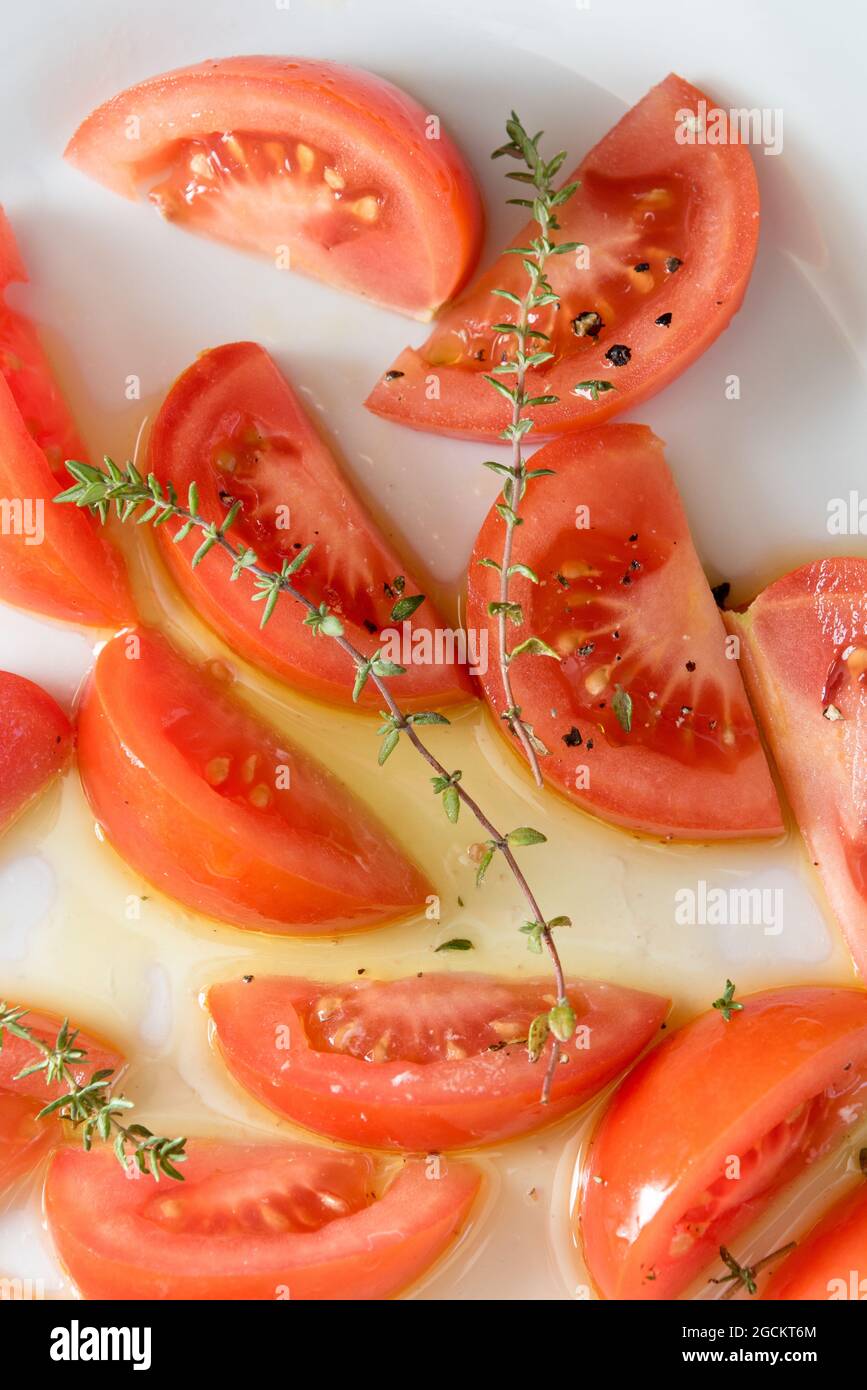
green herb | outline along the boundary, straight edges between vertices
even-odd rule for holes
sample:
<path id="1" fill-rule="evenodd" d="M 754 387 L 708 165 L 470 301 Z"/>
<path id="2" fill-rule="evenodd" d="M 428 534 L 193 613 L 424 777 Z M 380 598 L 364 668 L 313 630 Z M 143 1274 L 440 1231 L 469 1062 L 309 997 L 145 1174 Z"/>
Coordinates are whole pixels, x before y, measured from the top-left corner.
<path id="1" fill-rule="evenodd" d="M 712 1002 L 712 1007 L 720 1012 L 725 1022 L 729 1022 L 735 1012 L 742 1011 L 744 1007 L 743 1003 L 733 1001 L 736 987 L 732 981 L 727 979 L 724 994 Z"/>
<path id="2" fill-rule="evenodd" d="M 796 1242 L 792 1241 L 751 1265 L 741 1265 L 725 1246 L 721 1246 L 719 1252 L 721 1260 L 730 1272 L 726 1275 L 710 1279 L 711 1283 L 719 1285 L 730 1285 L 723 1295 L 723 1299 L 731 1299 L 743 1287 L 751 1297 L 757 1292 L 756 1275 L 771 1263 L 790 1253 L 796 1246 Z"/>
<path id="3" fill-rule="evenodd" d="M 44 1073 L 46 1087 L 59 1084 L 67 1089 L 42 1108 L 37 1118 L 55 1115 L 80 1130 L 84 1149 L 90 1151 L 95 1140 L 113 1143 L 114 1152 L 126 1172 L 131 1159 L 142 1173 L 150 1172 L 157 1182 L 161 1174 L 178 1181 L 184 1180 L 176 1165 L 185 1161 L 185 1139 L 157 1136 L 141 1124 L 124 1125 L 119 1118 L 133 1108 L 133 1102 L 112 1092 L 113 1069 L 96 1069 L 84 1083 L 77 1082 L 74 1070 L 87 1061 L 87 1052 L 78 1045 L 79 1030 L 70 1030 L 69 1021 L 64 1019 L 51 1046 L 22 1021 L 28 1011 L 2 1002 L 0 1006 L 0 1050 L 7 1033 L 30 1045 L 36 1054 L 34 1061 L 17 1073 L 15 1080 Z"/>
<path id="4" fill-rule="evenodd" d="M 515 857 L 514 848 L 542 843 L 546 837 L 529 826 L 503 835 L 460 781 L 460 771 L 449 772 L 423 741 L 418 727 L 431 724 L 448 725 L 448 718 L 436 711 L 405 713 L 390 690 L 386 680 L 404 674 L 404 668 L 384 660 L 379 652 L 367 657 L 346 637 L 341 621 L 323 604 L 316 604 L 297 587 L 293 577 L 311 551 L 309 546 L 277 571 L 261 566 L 255 553 L 246 546 L 234 544 L 227 534 L 237 517 L 240 504 L 234 504 L 219 527 L 205 520 L 198 511 L 198 488 L 192 483 L 185 507 L 171 482 L 162 485 L 151 473 L 146 480 L 130 461 L 123 470 L 106 456 L 105 471 L 79 461 L 67 461 L 66 468 L 75 483 L 53 500 L 87 509 L 105 522 L 112 506 L 120 520 L 161 525 L 176 521 L 182 536 L 197 528 L 206 538 L 206 554 L 216 546 L 232 560 L 230 579 L 236 581 L 245 573 L 254 581 L 253 599 L 266 599 L 262 622 L 267 623 L 280 596 L 291 598 L 305 612 L 304 621 L 318 635 L 335 641 L 355 667 L 353 697 L 356 701 L 369 680 L 380 694 L 386 708 L 381 711 L 379 763 L 384 764 L 405 737 L 435 774 L 432 782 L 450 820 L 456 821 L 461 804 L 471 813 L 487 835 L 477 871 L 477 884 L 481 884 L 495 854 L 501 854 L 525 899 L 534 921 L 544 922 L 537 900 Z M 548 923 L 541 930 L 541 939 L 552 961 L 559 1005 L 567 1000 L 564 975 Z M 560 1050 L 560 1040 L 554 1036 L 541 1099 L 547 1103 Z M 401 596 L 404 580 L 400 577 L 389 587 L 389 596 Z"/>
<path id="5" fill-rule="evenodd" d="M 526 246 L 508 248 L 507 254 L 519 255 L 528 280 L 523 296 L 500 288 L 491 292 L 513 306 L 512 317 L 491 326 L 491 331 L 509 340 L 509 349 L 485 379 L 511 405 L 511 419 L 500 437 L 511 445 L 511 463 L 489 461 L 484 465 L 503 478 L 502 501 L 495 506 L 506 527 L 501 561 L 487 557 L 478 562 L 499 572 L 499 597 L 488 605 L 488 615 L 497 619 L 499 667 L 506 708 L 502 716 L 521 744 L 538 787 L 544 785 L 539 758 L 549 753 L 524 720 L 514 697 L 510 669 L 514 660 L 527 655 L 543 655 L 559 661 L 561 656 L 540 638 L 530 635 L 513 647 L 509 647 L 507 623 L 520 628 L 525 625 L 524 607 L 510 596 L 510 582 L 516 575 L 538 585 L 538 576 L 528 565 L 512 562 L 514 531 L 524 522 L 518 511 L 530 481 L 553 472 L 549 469 L 527 469 L 522 443 L 534 424 L 533 410 L 558 402 L 556 394 L 533 395 L 526 375 L 554 359 L 549 335 L 532 326 L 546 308 L 558 309 L 560 300 L 545 271 L 550 258 L 577 250 L 579 243 L 554 241 L 553 234 L 561 229 L 556 212 L 572 198 L 579 185 L 575 182 L 556 189 L 555 179 L 567 155 L 562 151 L 546 162 L 538 148 L 542 132 L 530 137 L 514 110 L 505 125 L 509 141 L 494 152 L 492 158 L 510 157 L 524 167 L 509 171 L 505 177 L 524 186 L 527 195 L 506 200 L 511 204 L 529 209 L 539 231 Z"/>
<path id="6" fill-rule="evenodd" d="M 595 402 L 599 400 L 599 395 L 606 392 L 616 390 L 613 384 L 604 380 L 587 380 L 577 383 L 572 389 L 572 393 L 588 398 Z"/>
<path id="7" fill-rule="evenodd" d="M 435 948 L 436 952 L 451 951 L 466 951 L 474 949 L 474 944 L 469 939 L 463 938 L 454 938 L 442 944 Z"/>

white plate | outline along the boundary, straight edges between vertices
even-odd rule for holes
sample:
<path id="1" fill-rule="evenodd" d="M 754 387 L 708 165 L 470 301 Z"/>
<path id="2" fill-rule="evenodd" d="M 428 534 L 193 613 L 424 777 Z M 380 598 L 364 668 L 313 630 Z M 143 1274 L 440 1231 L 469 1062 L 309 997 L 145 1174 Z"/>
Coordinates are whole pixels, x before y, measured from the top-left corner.
<path id="1" fill-rule="evenodd" d="M 260 52 L 319 56 L 369 67 L 408 89 L 456 135 L 480 178 L 489 212 L 491 248 L 516 226 L 514 210 L 505 208 L 502 166 L 489 161 L 511 106 L 575 162 L 630 104 L 673 68 L 708 91 L 721 106 L 769 107 L 783 114 L 784 148 L 778 156 L 755 153 L 764 211 L 759 257 L 744 309 L 726 333 L 681 380 L 636 413 L 665 439 L 703 561 L 712 577 L 731 580 L 735 599 L 745 599 L 773 576 L 814 555 L 864 549 L 863 538 L 831 538 L 827 529 L 828 502 L 864 485 L 866 279 L 861 246 L 867 196 L 860 139 L 866 11 L 835 1 L 818 6 L 805 0 L 732 0 L 717 6 L 638 0 L 439 1 L 434 7 L 400 1 L 158 0 L 122 7 L 113 0 L 32 0 L 4 14 L 4 50 L 0 60 L 0 123 L 4 145 L 2 199 L 12 219 L 33 283 L 9 296 L 39 323 L 92 451 L 128 454 L 141 416 L 201 349 L 238 338 L 256 338 L 275 354 L 337 439 L 349 470 L 387 524 L 445 586 L 457 582 L 496 484 L 478 465 L 490 449 L 406 432 L 366 414 L 360 404 L 379 373 L 406 342 L 422 342 L 423 328 L 288 274 L 276 287 L 273 268 L 173 230 L 146 210 L 115 198 L 62 163 L 62 149 L 81 118 L 98 102 L 140 78 L 208 57 Z M 0 607 L 0 666 L 32 676 L 67 702 L 92 658 L 90 644 L 79 635 Z M 9 935 L 25 954 L 0 959 L 0 989 L 27 986 L 26 939 L 6 874 L 0 895 Z M 522 1253 L 528 1273 L 519 1293 L 532 1298 L 564 1296 L 564 1285 L 542 1255 Z M 19 1216 L 0 1225 L 0 1251 L 23 1250 Z M 129 376 L 140 378 L 143 404 L 131 406 L 123 394 Z M 518 1236 L 487 1237 L 506 1262 Z M 742 381 L 739 401 L 725 399 L 725 380 L 733 373 Z M 816 911 L 806 890 L 796 887 L 794 901 L 808 917 Z"/>

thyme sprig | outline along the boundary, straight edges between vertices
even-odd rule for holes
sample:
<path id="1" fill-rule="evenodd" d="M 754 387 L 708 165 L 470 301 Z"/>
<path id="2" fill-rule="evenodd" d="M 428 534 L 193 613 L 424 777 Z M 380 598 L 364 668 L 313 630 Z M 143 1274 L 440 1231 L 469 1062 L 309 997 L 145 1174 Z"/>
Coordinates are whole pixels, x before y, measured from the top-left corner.
<path id="1" fill-rule="evenodd" d="M 553 473 L 549 468 L 526 468 L 522 443 L 535 424 L 527 411 L 557 403 L 559 397 L 552 394 L 531 395 L 526 373 L 554 359 L 548 334 L 533 326 L 540 311 L 549 306 L 559 307 L 559 298 L 545 272 L 549 258 L 576 251 L 582 243 L 554 241 L 551 234 L 560 230 L 556 211 L 570 200 L 580 185 L 576 181 L 555 189 L 555 179 L 567 155 L 563 150 L 546 162 L 538 148 L 543 131 L 530 137 L 514 110 L 506 123 L 508 142 L 493 152 L 492 158 L 511 157 L 525 166 L 508 172 L 506 177 L 523 185 L 530 196 L 510 198 L 507 203 L 529 209 L 539 231 L 526 246 L 510 247 L 505 254 L 518 255 L 527 274 L 527 287 L 523 297 L 507 289 L 494 289 L 491 293 L 514 306 L 512 318 L 492 325 L 492 332 L 514 339 L 513 354 L 506 354 L 484 379 L 511 405 L 511 419 L 500 437 L 511 444 L 511 463 L 488 461 L 484 465 L 503 478 L 502 499 L 495 506 L 506 527 L 501 560 L 485 557 L 478 562 L 499 572 L 499 597 L 488 604 L 488 615 L 497 619 L 499 667 L 505 703 L 502 717 L 521 744 L 538 787 L 544 784 L 539 758 L 550 752 L 522 716 L 512 688 L 511 669 L 514 660 L 531 654 L 560 661 L 559 654 L 539 636 L 530 635 L 515 646 L 509 647 L 509 624 L 519 627 L 526 621 L 522 605 L 511 597 L 511 580 L 517 575 L 536 585 L 540 577 L 526 564 L 512 562 L 514 532 L 524 522 L 518 511 L 530 481 Z M 614 389 L 609 382 L 594 383 L 598 391 Z"/>
<path id="2" fill-rule="evenodd" d="M 253 601 L 265 601 L 260 626 L 265 627 L 281 595 L 289 597 L 305 611 L 304 622 L 317 635 L 335 641 L 355 665 L 353 699 L 357 701 L 368 680 L 377 689 L 385 707 L 381 712 L 379 763 L 384 764 L 404 737 L 431 768 L 434 793 L 441 797 L 449 821 L 457 822 L 461 804 L 472 814 L 487 836 L 476 879 L 480 884 L 495 853 L 501 854 L 526 901 L 538 939 L 548 952 L 555 977 L 556 1003 L 536 1021 L 536 1033 L 527 1048 L 530 1059 L 536 1062 L 550 1036 L 551 1050 L 540 1099 L 547 1104 L 562 1045 L 574 1032 L 575 1016 L 568 999 L 562 965 L 551 934 L 552 924 L 565 924 L 566 918 L 545 919 L 513 849 L 545 842 L 546 837 L 529 826 L 502 833 L 463 785 L 460 770 L 450 772 L 427 746 L 417 730 L 424 725 L 449 725 L 449 719 L 434 710 L 406 714 L 392 694 L 387 679 L 405 674 L 405 668 L 383 658 L 379 651 L 368 657 L 347 638 L 342 621 L 324 602 L 317 604 L 297 587 L 294 577 L 312 551 L 309 545 L 275 571 L 260 564 L 256 553 L 245 545 L 235 545 L 227 536 L 241 509 L 236 501 L 218 525 L 200 514 L 198 485 L 191 483 L 185 507 L 170 481 L 163 485 L 152 473 L 145 479 L 130 460 L 124 470 L 106 455 L 105 471 L 80 461 L 67 461 L 65 466 L 75 484 L 54 498 L 56 503 L 77 505 L 105 521 L 112 507 L 122 523 L 136 516 L 137 524 L 163 525 L 174 520 L 181 524 L 173 539 L 177 543 L 196 529 L 204 536 L 191 561 L 196 568 L 215 547 L 224 551 L 232 561 L 230 579 L 235 582 L 245 573 L 254 583 Z"/>
<path id="3" fill-rule="evenodd" d="M 79 1030 L 70 1028 L 68 1018 L 63 1021 L 53 1043 L 49 1044 L 24 1022 L 27 1010 L 0 1002 L 0 1050 L 7 1033 L 34 1048 L 35 1059 L 15 1075 L 17 1081 L 43 1072 L 46 1086 L 59 1085 L 67 1088 L 64 1093 L 51 1100 L 39 1112 L 37 1118 L 55 1115 L 80 1130 L 84 1149 L 89 1152 L 96 1140 L 112 1144 L 119 1163 L 128 1173 L 130 1160 L 142 1174 L 150 1173 L 157 1182 L 162 1174 L 176 1181 L 184 1180 L 176 1165 L 185 1162 L 185 1137 L 156 1136 L 142 1124 L 123 1124 L 120 1117 L 132 1109 L 134 1103 L 122 1095 L 115 1094 L 112 1087 L 113 1069 L 96 1069 L 83 1084 L 77 1081 L 74 1069 L 87 1061 L 87 1052 L 78 1044 Z"/>
<path id="4" fill-rule="evenodd" d="M 757 1293 L 756 1275 L 764 1268 L 788 1254 L 796 1247 L 796 1242 L 792 1241 L 750 1265 L 741 1265 L 725 1246 L 721 1246 L 719 1252 L 720 1258 L 728 1270 L 728 1274 L 711 1279 L 710 1283 L 729 1286 L 721 1297 L 725 1300 L 732 1299 L 742 1287 L 751 1297 Z"/>

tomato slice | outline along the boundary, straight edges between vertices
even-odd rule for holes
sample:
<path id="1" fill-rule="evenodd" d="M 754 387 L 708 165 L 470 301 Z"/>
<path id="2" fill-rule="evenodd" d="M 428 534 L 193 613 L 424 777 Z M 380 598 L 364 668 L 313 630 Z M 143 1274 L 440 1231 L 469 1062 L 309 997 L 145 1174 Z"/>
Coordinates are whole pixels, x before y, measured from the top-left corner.
<path id="1" fill-rule="evenodd" d="M 30 805 L 51 780 L 68 768 L 72 753 L 73 734 L 69 720 L 51 696 L 31 681 L 9 672 L 0 671 L 0 834 Z"/>
<path id="2" fill-rule="evenodd" d="M 341 65 L 309 59 L 256 56 L 210 61 L 157 76 L 126 90 L 95 110 L 74 134 L 65 155 L 73 164 L 117 193 L 134 199 L 142 186 L 163 216 L 180 226 L 225 241 L 417 317 L 427 318 L 462 286 L 474 268 L 480 248 L 483 222 L 480 198 L 468 166 L 450 138 L 409 95 L 373 74 Z"/>
<path id="3" fill-rule="evenodd" d="M 459 1235 L 479 1190 L 481 1178 L 476 1168 L 443 1160 L 406 1162 L 398 1171 L 364 1153 L 279 1144 L 230 1144 L 201 1140 L 188 1143 L 183 1185 L 129 1180 L 110 1152 L 63 1151 L 53 1158 L 45 1188 L 45 1213 L 59 1259 L 81 1294 L 90 1299 L 371 1300 L 394 1296 L 425 1272 Z"/>
<path id="4" fill-rule="evenodd" d="M 37 1118 L 45 1101 L 37 1101 L 24 1096 L 0 1089 L 0 1200 L 25 1177 L 33 1172 L 61 1138 L 61 1124 L 52 1117 Z"/>
<path id="5" fill-rule="evenodd" d="M 327 445 L 319 437 L 291 389 L 267 353 L 255 343 L 235 343 L 204 353 L 173 385 L 153 426 L 149 465 L 158 478 L 172 482 L 184 496 L 193 480 L 198 484 L 201 514 L 219 524 L 234 501 L 244 503 L 231 535 L 255 551 L 263 565 L 278 569 L 309 544 L 314 549 L 296 576 L 299 590 L 339 615 L 352 642 L 369 656 L 380 644 L 384 630 L 406 650 L 406 674 L 400 678 L 401 699 L 411 705 L 446 703 L 468 698 L 473 689 L 456 647 L 441 640 L 448 627 L 430 600 L 426 600 L 404 626 L 389 617 L 397 597 L 392 581 L 401 575 L 406 596 L 419 593 L 419 585 L 352 493 Z M 196 571 L 190 565 L 202 536 L 193 534 L 176 546 L 176 526 L 160 528 L 162 554 L 178 584 L 202 616 L 246 658 L 311 694 L 334 703 L 350 705 L 355 672 L 351 659 L 334 643 L 317 636 L 303 622 L 303 609 L 286 597 L 279 602 L 265 628 L 261 628 L 262 604 L 252 602 L 252 582 L 247 575 L 232 583 L 230 557 L 215 549 Z M 380 708 L 381 698 L 369 682 L 359 703 Z"/>
<path id="6" fill-rule="evenodd" d="M 512 578 L 509 595 L 523 605 L 524 624 L 509 629 L 512 648 L 532 633 L 546 641 L 561 659 L 524 654 L 511 667 L 516 704 L 550 753 L 541 759 L 545 780 L 583 808 L 616 823 L 649 832 L 696 838 L 775 835 L 783 830 L 779 805 L 736 662 L 726 658 L 726 632 L 693 546 L 683 508 L 658 439 L 645 426 L 616 424 L 554 442 L 533 455 L 531 467 L 552 469 L 556 475 L 532 481 L 520 508 L 524 523 L 514 532 L 513 562 L 528 565 L 540 579 L 538 585 L 517 574 Z M 499 599 L 499 573 L 479 562 L 502 553 L 503 521 L 493 507 L 478 536 L 469 571 L 468 626 L 487 631 L 490 651 L 498 650 L 497 619 L 488 614 L 488 604 Z M 502 733 L 511 738 L 499 716 L 505 705 L 499 668 L 492 660 L 481 682 Z M 631 699 L 631 729 L 624 728 L 622 699 Z"/>
<path id="7" fill-rule="evenodd" d="M 609 984 L 571 980 L 568 993 L 578 1015 L 579 1031 L 555 1077 L 549 1105 L 540 1104 L 541 1067 L 528 1062 L 526 1040 L 531 1020 L 553 1002 L 550 980 L 511 981 L 473 973 L 447 973 L 392 980 L 326 984 L 305 979 L 266 976 L 215 985 L 206 996 L 214 1025 L 214 1042 L 233 1075 L 264 1104 L 309 1129 L 342 1140 L 387 1149 L 423 1151 L 457 1148 L 510 1138 L 539 1127 L 580 1106 L 634 1059 L 660 1027 L 669 1006 L 666 999 Z"/>
<path id="8" fill-rule="evenodd" d="M 818 869 L 829 901 L 860 972 L 867 977 L 867 773 L 863 753 L 867 724 L 867 560 L 856 558 L 818 560 L 799 569 L 768 587 L 743 615 L 727 614 L 731 630 L 742 638 L 744 678 L 778 766 L 785 790 L 814 864 Z"/>
<path id="9" fill-rule="evenodd" d="M 557 395 L 560 402 L 532 411 L 538 433 L 552 435 L 584 428 L 640 403 L 673 380 L 717 338 L 740 306 L 755 258 L 759 223 L 757 182 L 748 147 L 735 142 L 723 145 L 677 143 L 678 112 L 697 111 L 704 94 L 679 77 L 670 75 L 622 118 L 564 183 L 580 182 L 580 189 L 557 213 L 561 228 L 554 240 L 582 243 L 589 251 L 589 265 L 569 253 L 550 258 L 545 271 L 561 303 L 540 308 L 531 326 L 547 334 L 554 359 L 527 373 L 528 395 Z M 493 329 L 511 316 L 496 288 L 524 296 L 527 280 L 521 257 L 506 253 L 442 315 L 421 349 L 407 348 L 375 387 L 366 404 L 375 413 L 420 430 L 496 440 L 510 418 L 511 407 L 484 378 L 494 365 L 514 353 L 514 339 Z M 610 381 L 615 391 L 574 394 L 579 382 Z M 539 229 L 531 223 L 511 245 L 526 246 Z"/>
<path id="10" fill-rule="evenodd" d="M 11 283 L 28 279 L 8 218 L 0 207 L 0 507 L 0 600 L 59 619 L 98 626 L 117 626 L 133 613 L 123 563 L 115 547 L 105 538 L 97 521 L 82 510 L 53 505 L 53 499 L 69 481 L 62 464 L 68 459 L 87 460 L 85 451 L 32 323 L 3 302 L 3 293 Z"/>
<path id="11" fill-rule="evenodd" d="M 150 882 L 188 907 L 245 928 L 304 934 L 367 927 L 405 915 L 424 904 L 430 886 L 371 813 L 322 766 L 249 713 L 214 672 L 188 664 L 158 634 L 141 630 L 119 634 L 102 649 L 79 713 L 79 768 L 90 805 L 116 850 Z"/>
<path id="12" fill-rule="evenodd" d="M 43 1107 L 53 1099 L 65 1093 L 66 1087 L 59 1081 L 48 1082 L 44 1070 L 23 1077 L 18 1074 L 40 1058 L 33 1047 L 4 1029 L 0 1059 L 0 1197 L 37 1166 L 42 1160 L 63 1138 L 63 1127 L 55 1115 L 38 1118 Z M 70 1068 L 77 1083 L 82 1085 L 95 1071 L 103 1069 L 119 1072 L 125 1060 L 109 1045 L 88 1034 L 79 1033 L 75 1045 L 87 1053 L 87 1057 Z M 54 1044 L 62 1020 L 48 1014 L 28 1011 L 22 1021 L 45 1043 Z"/>
<path id="13" fill-rule="evenodd" d="M 833 1205 L 799 1242 L 796 1249 L 774 1269 L 760 1296 L 764 1300 L 811 1300 L 836 1301 L 852 1299 L 862 1301 L 867 1297 L 867 1184 L 861 1183 L 855 1190 Z"/>
<path id="14" fill-rule="evenodd" d="M 803 986 L 746 996 L 728 1023 L 713 1009 L 677 1031 L 639 1063 L 620 1087 L 595 1132 L 581 1175 L 581 1192 L 573 1217 L 593 1280 L 607 1299 L 673 1299 L 768 1206 L 784 1187 L 859 1122 L 867 1101 L 867 993 L 851 989 Z"/>

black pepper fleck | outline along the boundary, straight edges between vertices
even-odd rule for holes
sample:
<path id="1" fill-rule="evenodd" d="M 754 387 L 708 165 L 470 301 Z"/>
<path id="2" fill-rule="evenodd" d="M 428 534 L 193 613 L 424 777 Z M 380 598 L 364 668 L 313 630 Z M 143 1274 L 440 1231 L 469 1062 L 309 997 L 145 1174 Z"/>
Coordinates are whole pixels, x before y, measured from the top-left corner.
<path id="1" fill-rule="evenodd" d="M 404 373 L 397 370 L 389 370 L 385 375 L 384 380 L 390 382 L 403 377 Z"/>
<path id="2" fill-rule="evenodd" d="M 573 726 L 568 733 L 562 736 L 564 744 L 570 747 L 576 747 L 581 745 L 583 741 L 582 736 L 578 728 Z"/>
<path id="3" fill-rule="evenodd" d="M 670 326 L 673 317 L 671 312 L 667 312 L 660 315 L 655 321 L 655 325 L 666 327 Z"/>
<path id="4" fill-rule="evenodd" d="M 583 311 L 570 321 L 573 334 L 578 337 L 587 336 L 595 339 L 605 325 L 599 314 L 593 311 Z"/>
<path id="5" fill-rule="evenodd" d="M 666 270 L 670 273 L 675 273 L 683 263 L 682 259 L 675 256 L 673 256 L 666 259 L 665 264 Z"/>
<path id="6" fill-rule="evenodd" d="M 627 365 L 631 358 L 631 350 L 628 346 L 621 344 L 615 344 L 606 352 L 605 357 L 614 367 L 621 367 Z"/>

